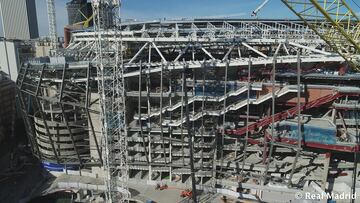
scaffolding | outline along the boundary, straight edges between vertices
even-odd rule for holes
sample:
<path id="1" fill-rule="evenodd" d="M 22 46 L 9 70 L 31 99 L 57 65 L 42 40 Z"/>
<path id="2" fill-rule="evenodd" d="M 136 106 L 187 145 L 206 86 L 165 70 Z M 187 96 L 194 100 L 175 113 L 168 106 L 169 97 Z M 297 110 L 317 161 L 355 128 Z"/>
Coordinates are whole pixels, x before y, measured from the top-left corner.
<path id="1" fill-rule="evenodd" d="M 55 4 L 55 0 L 48 0 L 46 1 L 47 5 L 47 10 L 48 18 L 49 24 L 48 22 L 49 30 L 49 34 L 51 41 L 51 45 L 54 53 L 56 53 L 58 46 L 58 42 L 56 26 L 56 13 Z"/>
<path id="2" fill-rule="evenodd" d="M 100 96 L 103 141 L 102 145 L 103 149 L 104 164 L 103 164 L 105 175 L 105 192 L 107 202 L 128 202 L 130 194 L 127 187 L 128 180 L 127 149 L 127 141 L 126 143 L 127 130 L 125 118 L 126 113 L 125 102 L 126 103 L 124 85 L 122 60 L 122 45 L 121 36 L 118 31 L 119 29 L 119 17 L 120 1 L 96 0 L 92 2 L 95 17 L 94 20 L 94 28 L 96 35 L 96 59 L 98 82 L 98 92 Z M 114 45 L 109 39 L 109 33 L 113 33 L 116 40 Z"/>

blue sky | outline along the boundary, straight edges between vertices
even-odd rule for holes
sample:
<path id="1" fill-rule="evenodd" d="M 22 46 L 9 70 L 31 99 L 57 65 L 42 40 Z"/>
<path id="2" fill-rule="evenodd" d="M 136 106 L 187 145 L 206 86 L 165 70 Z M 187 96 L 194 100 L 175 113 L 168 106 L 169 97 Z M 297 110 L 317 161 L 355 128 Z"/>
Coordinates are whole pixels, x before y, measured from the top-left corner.
<path id="1" fill-rule="evenodd" d="M 126 17 L 132 17 L 145 19 L 146 18 L 160 18 L 167 17 L 171 18 L 190 17 L 216 17 L 220 16 L 221 17 L 225 16 L 236 17 L 249 18 L 252 10 L 254 10 L 264 0 L 124 0 L 123 3 L 122 14 Z M 279 0 L 272 0 L 264 9 L 260 14 L 260 17 L 280 18 L 293 17 L 292 15 Z M 276 8 L 277 12 L 274 12 Z"/>
<path id="2" fill-rule="evenodd" d="M 251 12 L 264 1 L 262 0 L 122 0 L 121 17 L 126 19 L 151 20 L 163 18 L 184 18 L 207 17 L 218 17 L 222 18 L 227 16 L 235 18 L 251 18 Z M 280 0 L 271 0 L 263 9 L 259 14 L 257 18 L 271 18 L 292 19 L 296 18 Z M 48 25 L 46 9 L 46 0 L 36 0 L 37 12 L 40 36 L 44 36 L 48 34 Z M 59 36 L 63 36 L 63 28 L 67 23 L 67 15 L 65 5 L 69 0 L 56 0 L 57 24 Z M 353 0 L 349 0 L 347 2 L 352 5 L 355 11 L 360 11 L 360 9 L 350 2 Z M 2 32 L 0 28 L 0 36 Z"/>

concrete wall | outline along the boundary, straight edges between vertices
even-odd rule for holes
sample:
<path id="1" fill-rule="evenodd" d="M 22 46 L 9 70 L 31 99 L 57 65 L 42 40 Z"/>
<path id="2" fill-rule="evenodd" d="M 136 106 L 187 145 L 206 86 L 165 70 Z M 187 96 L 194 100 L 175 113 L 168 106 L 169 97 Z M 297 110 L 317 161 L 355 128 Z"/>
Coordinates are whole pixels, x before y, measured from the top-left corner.
<path id="1" fill-rule="evenodd" d="M 95 136 L 97 140 L 99 148 L 102 149 L 101 145 L 102 145 L 103 140 L 102 142 L 101 124 L 102 126 L 100 115 L 90 111 L 90 115 L 93 126 L 95 130 Z M 92 134 L 92 129 L 89 129 L 89 135 L 90 151 L 90 155 L 92 159 L 98 160 L 99 158 L 99 153 L 97 150 L 97 148 L 93 133 Z M 93 110 L 100 112 L 99 96 L 97 93 L 91 93 L 91 101 L 92 105 L 89 107 Z M 93 167 L 92 168 L 92 172 L 95 177 L 103 177 L 104 173 L 103 168 L 95 166 Z M 91 127 L 90 123 L 88 124 L 89 128 Z"/>
<path id="2" fill-rule="evenodd" d="M 45 57 L 50 55 L 50 52 L 51 46 L 45 46 L 47 45 L 40 46 L 42 45 L 36 45 L 35 49 L 36 51 L 35 56 L 38 57 Z"/>

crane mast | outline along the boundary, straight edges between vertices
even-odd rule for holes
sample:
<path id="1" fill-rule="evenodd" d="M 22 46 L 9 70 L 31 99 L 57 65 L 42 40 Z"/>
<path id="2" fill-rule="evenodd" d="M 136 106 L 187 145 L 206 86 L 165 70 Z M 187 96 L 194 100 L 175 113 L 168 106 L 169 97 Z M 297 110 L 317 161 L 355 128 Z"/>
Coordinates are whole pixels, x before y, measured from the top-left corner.
<path id="1" fill-rule="evenodd" d="M 120 0 L 92 0 L 92 4 L 94 13 L 94 29 L 96 37 L 95 63 L 97 67 L 98 83 L 98 90 L 100 97 L 100 101 L 102 125 L 102 132 L 103 166 L 105 174 L 104 177 L 106 202 L 128 202 L 130 195 L 127 184 L 128 180 L 127 147 L 127 130 L 125 118 L 125 97 L 123 71 L 122 44 L 119 19 Z"/>
<path id="2" fill-rule="evenodd" d="M 51 43 L 52 50 L 56 53 L 56 52 L 58 41 L 56 29 L 56 17 L 55 4 L 55 0 L 46 0 L 47 5 L 47 9 L 49 28 L 49 32 Z"/>
<path id="3" fill-rule="evenodd" d="M 262 4 L 253 11 L 251 15 L 253 16 L 257 16 L 258 12 L 260 12 L 263 7 L 268 3 L 269 3 L 270 0 L 264 0 Z"/>
<path id="4" fill-rule="evenodd" d="M 344 58 L 353 69 L 360 72 L 360 20 L 357 15 L 346 2 L 345 0 L 281 0 L 286 6 L 309 26 L 313 30 L 335 51 Z"/>

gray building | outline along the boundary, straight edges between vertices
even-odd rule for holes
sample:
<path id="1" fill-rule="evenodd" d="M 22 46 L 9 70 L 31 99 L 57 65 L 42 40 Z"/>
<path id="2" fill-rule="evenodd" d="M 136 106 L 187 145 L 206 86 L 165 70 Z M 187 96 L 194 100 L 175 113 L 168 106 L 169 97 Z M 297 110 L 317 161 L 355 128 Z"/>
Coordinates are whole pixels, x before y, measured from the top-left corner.
<path id="1" fill-rule="evenodd" d="M 9 39 L 16 39 L 25 40 L 37 38 L 39 37 L 38 29 L 35 0 L 0 0 L 0 8 L 2 19 L 3 28 L 4 36 Z"/>
<path id="2" fill-rule="evenodd" d="M 16 81 L 20 64 L 19 54 L 18 50 L 19 46 L 19 42 L 7 41 L 0 41 L 0 70 L 7 74 L 11 80 Z"/>
<path id="3" fill-rule="evenodd" d="M 33 45 L 29 43 L 24 43 L 23 41 L 19 40 L 6 40 L 6 42 L 2 39 L 0 39 L 0 71 L 4 72 L 11 80 L 16 81 L 20 67 L 21 64 L 31 58 L 35 56 L 34 55 Z"/>

